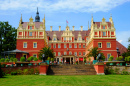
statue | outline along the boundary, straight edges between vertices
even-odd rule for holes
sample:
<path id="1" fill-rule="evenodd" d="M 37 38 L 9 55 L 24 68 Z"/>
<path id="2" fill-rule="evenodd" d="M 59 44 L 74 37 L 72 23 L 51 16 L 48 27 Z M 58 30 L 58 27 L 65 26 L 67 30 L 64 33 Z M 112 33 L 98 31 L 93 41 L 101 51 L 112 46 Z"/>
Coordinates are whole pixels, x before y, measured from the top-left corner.
<path id="1" fill-rule="evenodd" d="M 45 62 L 45 58 L 46 60 L 45 55 L 46 54 L 43 54 L 42 57 L 43 62 Z"/>
<path id="2" fill-rule="evenodd" d="M 100 52 L 97 57 L 98 62 L 101 62 L 102 56 L 102 54 Z"/>

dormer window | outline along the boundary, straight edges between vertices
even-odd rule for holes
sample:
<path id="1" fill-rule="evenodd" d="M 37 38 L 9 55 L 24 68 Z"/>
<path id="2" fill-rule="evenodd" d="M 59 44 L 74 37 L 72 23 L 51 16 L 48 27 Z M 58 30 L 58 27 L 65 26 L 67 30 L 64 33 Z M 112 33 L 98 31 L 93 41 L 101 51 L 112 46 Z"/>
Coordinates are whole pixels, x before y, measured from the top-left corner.
<path id="1" fill-rule="evenodd" d="M 105 29 L 105 26 L 103 26 L 103 29 Z"/>
<path id="2" fill-rule="evenodd" d="M 56 38 L 52 39 L 55 41 L 56 41 Z"/>
<path id="3" fill-rule="evenodd" d="M 32 30 L 32 26 L 30 26 L 30 30 Z"/>
<path id="4" fill-rule="evenodd" d="M 79 37 L 79 40 L 81 40 L 81 37 Z"/>

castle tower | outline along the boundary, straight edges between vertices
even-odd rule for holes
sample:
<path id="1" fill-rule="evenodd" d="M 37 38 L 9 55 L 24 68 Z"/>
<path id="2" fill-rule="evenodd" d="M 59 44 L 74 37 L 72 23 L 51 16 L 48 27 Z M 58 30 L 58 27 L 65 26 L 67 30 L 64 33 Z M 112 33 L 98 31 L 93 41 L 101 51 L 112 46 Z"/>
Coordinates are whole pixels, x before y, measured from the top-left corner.
<path id="1" fill-rule="evenodd" d="M 35 19 L 35 22 L 40 22 L 39 11 L 38 13 L 38 8 L 37 6 L 37 11 Z"/>

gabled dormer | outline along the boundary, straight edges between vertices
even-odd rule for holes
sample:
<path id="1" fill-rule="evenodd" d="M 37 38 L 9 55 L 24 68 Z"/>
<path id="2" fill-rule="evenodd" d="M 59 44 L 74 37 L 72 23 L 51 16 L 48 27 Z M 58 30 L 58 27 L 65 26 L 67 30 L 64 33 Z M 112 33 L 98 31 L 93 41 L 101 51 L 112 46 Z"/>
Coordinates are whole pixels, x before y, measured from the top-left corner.
<path id="1" fill-rule="evenodd" d="M 54 32 L 52 41 L 55 42 L 57 41 L 57 36 L 55 32 Z"/>
<path id="2" fill-rule="evenodd" d="M 82 40 L 81 32 L 79 32 L 77 40 L 79 42 L 83 41 Z"/>

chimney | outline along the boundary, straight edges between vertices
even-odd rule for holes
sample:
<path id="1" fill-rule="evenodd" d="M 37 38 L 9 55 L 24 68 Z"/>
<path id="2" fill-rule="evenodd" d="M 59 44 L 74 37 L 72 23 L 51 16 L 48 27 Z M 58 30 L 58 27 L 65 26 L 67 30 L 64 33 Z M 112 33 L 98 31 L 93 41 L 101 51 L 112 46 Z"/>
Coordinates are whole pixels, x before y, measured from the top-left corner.
<path id="1" fill-rule="evenodd" d="M 52 26 L 50 26 L 50 31 L 52 31 Z"/>
<path id="2" fill-rule="evenodd" d="M 61 31 L 61 26 L 59 26 L 59 31 Z"/>
<path id="3" fill-rule="evenodd" d="M 76 26 L 71 26 L 73 27 L 73 31 L 74 31 L 74 27 Z"/>
<path id="4" fill-rule="evenodd" d="M 81 31 L 83 31 L 83 26 L 81 26 Z"/>

